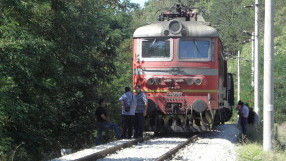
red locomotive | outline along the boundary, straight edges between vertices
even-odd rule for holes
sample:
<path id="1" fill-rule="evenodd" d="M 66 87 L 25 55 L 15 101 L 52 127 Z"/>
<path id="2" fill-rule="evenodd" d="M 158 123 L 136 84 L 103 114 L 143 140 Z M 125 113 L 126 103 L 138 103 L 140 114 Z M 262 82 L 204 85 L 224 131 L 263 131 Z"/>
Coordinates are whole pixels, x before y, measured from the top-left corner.
<path id="1" fill-rule="evenodd" d="M 148 118 L 145 124 L 148 128 L 156 132 L 174 131 L 175 132 L 196 132 L 207 131 L 213 126 L 228 121 L 232 115 L 232 107 L 234 103 L 234 96 L 232 75 L 227 72 L 227 63 L 224 57 L 222 44 L 219 38 L 218 31 L 205 21 L 196 9 L 191 9 L 186 7 L 181 4 L 175 4 L 172 10 L 163 13 L 159 16 L 158 21 L 138 28 L 133 35 L 133 86 L 140 85 L 146 93 L 148 98 Z"/>

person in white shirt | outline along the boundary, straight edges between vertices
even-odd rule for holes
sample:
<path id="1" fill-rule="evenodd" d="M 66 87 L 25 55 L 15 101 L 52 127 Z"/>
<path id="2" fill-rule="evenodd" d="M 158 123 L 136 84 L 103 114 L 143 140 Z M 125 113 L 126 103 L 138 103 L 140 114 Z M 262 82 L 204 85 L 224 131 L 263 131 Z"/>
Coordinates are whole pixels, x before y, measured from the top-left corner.
<path id="1" fill-rule="evenodd" d="M 131 91 L 130 87 L 125 87 L 125 92 L 119 99 L 120 103 L 121 101 L 122 115 L 122 138 L 127 139 L 131 139 L 133 132 L 134 123 L 135 113 L 137 102 L 136 98 Z"/>

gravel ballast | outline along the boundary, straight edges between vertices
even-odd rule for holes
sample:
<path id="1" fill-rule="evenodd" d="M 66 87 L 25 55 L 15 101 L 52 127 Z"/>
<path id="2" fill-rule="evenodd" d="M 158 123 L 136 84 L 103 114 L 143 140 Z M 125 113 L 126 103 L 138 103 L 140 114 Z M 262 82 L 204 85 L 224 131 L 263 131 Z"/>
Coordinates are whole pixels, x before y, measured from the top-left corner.
<path id="1" fill-rule="evenodd" d="M 200 139 L 195 142 L 188 145 L 184 148 L 179 151 L 173 158 L 172 161 L 182 160 L 185 161 L 233 161 L 237 160 L 236 153 L 236 148 L 237 148 L 236 144 L 238 141 L 238 137 L 240 133 L 240 131 L 236 125 L 232 124 L 227 124 L 223 125 L 220 125 L 215 128 L 215 130 L 203 138 Z"/>
<path id="2" fill-rule="evenodd" d="M 184 161 L 233 161 L 237 160 L 236 153 L 238 138 L 240 131 L 236 125 L 232 124 L 218 125 L 213 131 L 203 134 L 194 142 L 190 143 L 182 149 L 181 149 L 170 159 L 173 161 L 183 160 Z M 102 161 L 151 161 L 155 160 L 162 155 L 178 145 L 186 141 L 188 138 L 173 137 L 168 138 L 156 138 L 131 146 L 132 147 L 122 149 L 99 160 Z M 97 146 L 87 149 L 68 155 L 53 160 L 58 161 L 62 161 L 77 160 L 80 158 L 91 155 L 102 150 L 113 147 L 131 140 L 119 140 L 103 145 Z"/>

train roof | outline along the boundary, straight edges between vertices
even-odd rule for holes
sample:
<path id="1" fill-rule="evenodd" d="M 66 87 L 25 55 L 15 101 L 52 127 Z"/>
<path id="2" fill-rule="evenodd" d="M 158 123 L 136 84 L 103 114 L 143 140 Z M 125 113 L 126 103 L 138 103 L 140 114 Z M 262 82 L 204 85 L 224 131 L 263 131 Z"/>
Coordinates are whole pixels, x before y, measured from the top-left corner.
<path id="1" fill-rule="evenodd" d="M 174 19 L 170 21 L 160 21 L 156 22 L 140 27 L 136 29 L 133 35 L 134 38 L 138 38 L 157 37 L 195 37 L 199 38 L 212 37 L 219 37 L 219 35 L 217 29 L 213 27 L 208 23 L 203 21 L 185 21 L 184 19 L 180 19 L 178 18 L 179 19 Z"/>

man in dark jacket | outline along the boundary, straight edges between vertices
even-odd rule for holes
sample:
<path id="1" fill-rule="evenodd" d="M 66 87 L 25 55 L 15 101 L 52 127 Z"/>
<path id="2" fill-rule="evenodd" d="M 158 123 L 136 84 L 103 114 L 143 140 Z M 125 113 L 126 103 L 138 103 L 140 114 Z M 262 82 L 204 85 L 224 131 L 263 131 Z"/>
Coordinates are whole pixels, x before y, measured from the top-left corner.
<path id="1" fill-rule="evenodd" d="M 96 115 L 98 123 L 98 127 L 96 141 L 96 145 L 100 145 L 102 140 L 102 133 L 104 129 L 113 129 L 116 135 L 117 139 L 120 139 L 121 137 L 121 133 L 117 124 L 109 122 L 105 108 L 106 108 L 106 102 L 102 97 L 99 101 L 99 106 L 96 110 Z"/>

